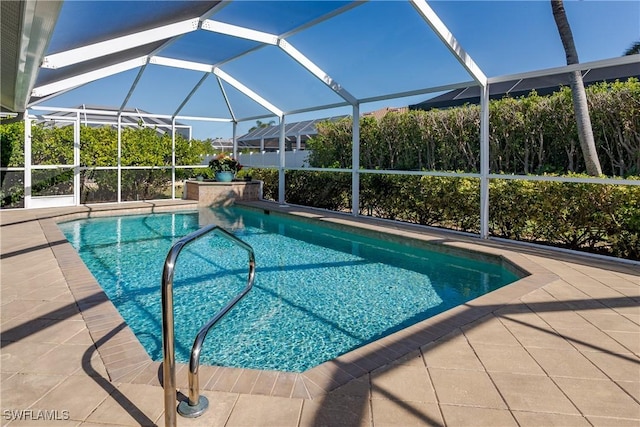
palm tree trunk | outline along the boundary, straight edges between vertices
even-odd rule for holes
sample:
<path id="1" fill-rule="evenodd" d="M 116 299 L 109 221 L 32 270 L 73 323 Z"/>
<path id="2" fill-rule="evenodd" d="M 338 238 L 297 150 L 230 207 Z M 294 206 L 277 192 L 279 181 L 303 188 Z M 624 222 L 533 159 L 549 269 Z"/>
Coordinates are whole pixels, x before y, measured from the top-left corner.
<path id="1" fill-rule="evenodd" d="M 575 71 L 570 73 L 570 84 L 572 92 L 574 111 L 576 119 L 580 144 L 588 174 L 594 176 L 600 176 L 602 172 L 596 149 L 584 86 L 581 73 L 580 71 Z M 552 11 L 566 55 L 567 65 L 578 64 L 579 62 L 570 26 L 567 19 L 563 3 L 563 0 L 551 0 Z"/>

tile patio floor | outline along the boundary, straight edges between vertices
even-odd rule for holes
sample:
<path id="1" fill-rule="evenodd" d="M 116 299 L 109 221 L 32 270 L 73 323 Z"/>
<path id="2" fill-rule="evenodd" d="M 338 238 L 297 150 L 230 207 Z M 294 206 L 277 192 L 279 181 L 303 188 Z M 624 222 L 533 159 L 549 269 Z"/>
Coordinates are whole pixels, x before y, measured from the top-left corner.
<path id="1" fill-rule="evenodd" d="M 497 243 L 482 243 L 477 240 L 444 233 L 415 233 L 415 227 L 395 227 L 393 233 L 431 240 L 453 247 L 474 248 L 501 255 L 532 273 L 529 277 L 300 375 L 211 367 L 202 368 L 200 382 L 210 402 L 210 409 L 199 419 L 177 418 L 180 426 L 566 426 L 640 426 L 640 267 Z M 151 361 L 55 225 L 55 218 L 70 213 L 80 216 L 98 215 L 107 208 L 158 211 L 194 206 L 185 201 L 110 206 L 10 211 L 0 212 L 1 267 L 1 392 L 2 426 L 107 426 L 164 425 L 163 391 L 158 380 L 160 364 Z M 303 215 L 321 217 L 335 223 L 351 222 L 349 218 L 300 210 Z M 186 394 L 186 371 L 182 365 L 178 370 L 178 388 Z M 375 229 L 375 222 L 365 222 L 366 227 Z"/>

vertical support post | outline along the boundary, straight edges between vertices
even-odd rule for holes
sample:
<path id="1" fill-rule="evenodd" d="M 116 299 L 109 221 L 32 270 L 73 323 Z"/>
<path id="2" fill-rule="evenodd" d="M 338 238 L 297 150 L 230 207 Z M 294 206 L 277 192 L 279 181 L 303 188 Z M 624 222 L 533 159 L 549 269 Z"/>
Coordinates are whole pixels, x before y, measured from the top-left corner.
<path id="1" fill-rule="evenodd" d="M 171 169 L 172 175 L 171 179 L 172 185 L 172 193 L 171 199 L 175 199 L 176 176 L 175 171 L 176 173 L 176 137 L 175 116 L 172 119 L 172 160 Z M 183 186 L 183 191 L 187 190 Z"/>
<path id="2" fill-rule="evenodd" d="M 359 110 L 359 104 L 354 104 L 353 107 L 352 140 L 352 216 L 359 216 L 359 203 L 360 183 L 359 179 L 360 173 L 359 174 L 360 164 L 359 160 L 360 152 L 360 133 Z"/>
<path id="3" fill-rule="evenodd" d="M 238 155 L 237 131 L 237 122 L 233 120 L 232 135 L 233 156 L 234 159 L 237 159 Z"/>
<path id="4" fill-rule="evenodd" d="M 278 202 L 281 206 L 285 204 L 285 149 L 285 118 L 284 114 L 280 116 L 279 143 L 279 181 L 278 198 Z"/>
<path id="5" fill-rule="evenodd" d="M 122 171 L 121 167 L 122 165 L 121 161 L 122 147 L 122 131 L 121 114 L 118 114 L 117 121 L 117 202 L 121 203 L 122 199 L 121 197 L 122 193 L 121 189 L 122 185 Z"/>
<path id="6" fill-rule="evenodd" d="M 28 110 L 24 113 L 24 163 L 25 167 L 24 172 L 24 204 L 25 208 L 31 208 L 32 179 L 31 180 L 32 167 L 32 142 L 31 121 Z"/>
<path id="7" fill-rule="evenodd" d="M 81 190 L 80 181 L 80 143 L 81 131 L 80 133 L 81 119 L 79 110 L 76 114 L 76 121 L 74 125 L 74 144 L 73 148 L 74 158 L 74 205 L 79 207 L 80 203 L 80 194 Z M 86 121 L 86 114 L 85 119 Z"/>
<path id="8" fill-rule="evenodd" d="M 488 225 L 489 221 L 489 155 L 489 83 L 481 86 L 482 95 L 481 102 L 480 133 L 480 224 L 480 237 L 486 240 L 489 236 L 489 229 Z"/>

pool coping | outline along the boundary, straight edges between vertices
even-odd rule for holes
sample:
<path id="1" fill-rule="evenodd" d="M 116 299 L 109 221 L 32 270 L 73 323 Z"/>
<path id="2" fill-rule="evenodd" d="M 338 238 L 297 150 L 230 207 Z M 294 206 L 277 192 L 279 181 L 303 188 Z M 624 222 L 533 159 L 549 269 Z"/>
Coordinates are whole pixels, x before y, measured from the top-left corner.
<path id="1" fill-rule="evenodd" d="M 558 276 L 522 254 L 518 248 L 508 244 L 485 241 L 456 233 L 365 217 L 358 217 L 297 206 L 282 206 L 272 202 L 240 202 L 238 205 L 293 215 L 342 227 L 354 227 L 373 232 L 381 232 L 422 241 L 455 251 L 472 251 L 495 256 L 529 275 L 517 281 L 366 345 L 301 373 L 267 371 L 202 365 L 200 369 L 200 388 L 206 390 L 310 399 L 320 397 L 368 373 L 391 364 L 438 339 L 501 308 L 535 290 L 558 280 Z M 161 362 L 152 361 L 132 331 L 58 227 L 56 223 L 76 219 L 107 216 L 197 210 L 197 205 L 189 201 L 168 201 L 164 203 L 150 202 L 144 206 L 110 205 L 94 205 L 69 208 L 58 214 L 38 216 L 38 220 L 82 315 L 111 381 L 115 383 L 162 385 Z M 187 390 L 187 364 L 176 363 L 176 383 L 179 389 Z"/>

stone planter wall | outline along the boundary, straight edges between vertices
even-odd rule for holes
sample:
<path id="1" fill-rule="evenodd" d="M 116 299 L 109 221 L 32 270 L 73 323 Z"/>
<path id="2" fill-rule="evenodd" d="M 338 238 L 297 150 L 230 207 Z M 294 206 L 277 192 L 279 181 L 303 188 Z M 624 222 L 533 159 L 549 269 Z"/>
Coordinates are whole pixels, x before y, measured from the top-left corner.
<path id="1" fill-rule="evenodd" d="M 253 201 L 261 199 L 262 181 L 234 181 L 230 182 L 200 181 L 187 180 L 185 183 L 185 189 L 186 199 L 193 200 L 197 200 L 199 206 L 225 206 L 230 205 L 237 201 Z"/>

